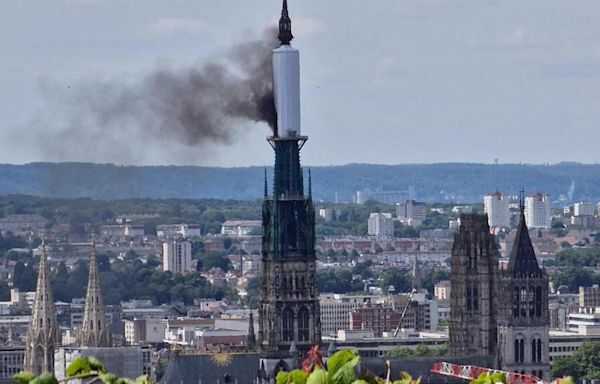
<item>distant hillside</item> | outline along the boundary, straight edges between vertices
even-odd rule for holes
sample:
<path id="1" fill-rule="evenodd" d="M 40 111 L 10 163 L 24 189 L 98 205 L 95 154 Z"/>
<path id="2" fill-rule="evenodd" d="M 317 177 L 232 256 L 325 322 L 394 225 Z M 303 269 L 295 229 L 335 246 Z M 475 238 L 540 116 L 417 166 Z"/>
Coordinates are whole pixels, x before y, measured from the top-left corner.
<path id="1" fill-rule="evenodd" d="M 350 164 L 342 166 L 312 167 L 313 183 L 313 193 L 316 200 L 333 201 L 336 191 L 340 202 L 350 202 L 355 191 L 367 188 L 387 191 L 406 190 L 413 185 L 418 200 L 445 202 L 480 202 L 483 195 L 496 189 L 515 194 L 522 186 L 528 192 L 541 191 L 550 194 L 553 200 L 558 200 L 561 195 L 568 199 L 570 189 L 574 186 L 571 193 L 574 201 L 583 200 L 600 201 L 600 166 L 571 163 L 563 163 L 555 165 L 520 165 L 512 164 L 494 165 L 459 163 L 420 165 L 382 165 Z M 250 200 L 263 197 L 263 167 L 226 168 L 183 166 L 118 166 L 103 164 L 79 163 L 32 163 L 23 165 L 0 165 L 0 194 L 24 194 L 48 197 L 87 197 L 97 199 L 147 198 L 208 198 Z M 269 168 L 269 179 L 273 171 Z"/>

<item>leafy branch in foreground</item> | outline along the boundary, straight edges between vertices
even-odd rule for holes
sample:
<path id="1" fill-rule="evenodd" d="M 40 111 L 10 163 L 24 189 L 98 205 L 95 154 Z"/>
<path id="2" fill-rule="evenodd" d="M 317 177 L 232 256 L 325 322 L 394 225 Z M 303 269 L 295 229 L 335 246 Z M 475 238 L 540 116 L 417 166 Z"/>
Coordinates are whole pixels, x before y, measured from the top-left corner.
<path id="1" fill-rule="evenodd" d="M 337 352 L 327 360 L 327 368 L 326 370 L 318 353 L 318 347 L 312 347 L 308 354 L 308 358 L 303 361 L 303 369 L 299 369 L 288 372 L 279 372 L 276 378 L 277 384 L 420 384 L 420 379 L 414 380 L 407 372 L 401 372 L 401 380 L 390 381 L 390 368 L 389 361 L 386 361 L 387 378 L 383 379 L 373 374 L 360 365 L 360 358 L 354 350 L 346 349 Z"/>
<path id="2" fill-rule="evenodd" d="M 152 381 L 148 375 L 143 375 L 133 380 L 126 378 L 120 378 L 113 374 L 107 372 L 106 368 L 96 357 L 79 357 L 72 362 L 67 368 L 66 373 L 66 378 L 60 381 L 60 383 L 66 383 L 73 380 L 80 380 L 85 383 L 100 382 L 106 384 L 152 384 Z M 60 384 L 52 373 L 46 372 L 37 377 L 33 373 L 24 371 L 13 376 L 13 380 L 20 384 Z"/>

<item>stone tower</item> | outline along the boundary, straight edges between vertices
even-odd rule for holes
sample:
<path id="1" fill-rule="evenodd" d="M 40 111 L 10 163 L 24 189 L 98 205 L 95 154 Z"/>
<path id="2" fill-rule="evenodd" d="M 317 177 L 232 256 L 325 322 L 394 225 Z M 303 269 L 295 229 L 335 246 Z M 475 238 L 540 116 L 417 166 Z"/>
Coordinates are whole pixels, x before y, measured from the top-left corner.
<path id="1" fill-rule="evenodd" d="M 78 343 L 81 346 L 94 347 L 108 347 L 112 346 L 110 331 L 107 326 L 106 321 L 102 295 L 101 291 L 98 267 L 97 263 L 95 237 L 92 240 L 92 249 L 89 270 L 89 275 L 84 314 L 83 320 L 80 331 L 78 335 Z"/>
<path id="2" fill-rule="evenodd" d="M 461 224 L 455 236 L 452 252 L 451 263 L 452 276 L 451 281 L 451 306 L 449 326 L 449 347 L 451 356 L 486 355 L 494 355 L 496 346 L 496 308 L 498 304 L 495 296 L 498 278 L 498 265 L 499 253 L 494 237 L 490 232 L 487 215 L 469 214 L 460 216 Z"/>
<path id="3" fill-rule="evenodd" d="M 35 298 L 33 305 L 30 325 L 26 337 L 26 346 L 24 366 L 24 370 L 31 372 L 38 375 L 44 372 L 54 372 L 54 356 L 55 348 L 59 342 L 59 336 L 55 312 L 53 297 L 50 285 L 50 280 L 45 243 L 41 243 L 41 252 Z"/>
<path id="4" fill-rule="evenodd" d="M 274 178 L 272 196 L 268 195 L 266 179 L 262 216 L 263 233 L 261 270 L 262 274 L 261 297 L 259 316 L 258 345 L 265 355 L 287 357 L 293 345 L 301 356 L 310 347 L 321 342 L 320 310 L 316 285 L 315 226 L 315 212 L 311 196 L 310 171 L 308 190 L 305 196 L 302 169 L 300 165 L 300 150 L 307 140 L 307 136 L 301 136 L 299 122 L 299 52 L 290 46 L 292 35 L 286 0 L 284 0 L 279 27 L 279 38 L 282 45 L 273 51 L 273 62 L 275 101 L 277 112 L 277 128 L 268 140 L 275 153 Z"/>
<path id="5" fill-rule="evenodd" d="M 521 209 L 520 220 L 507 268 L 500 273 L 500 299 L 498 321 L 499 351 L 499 359 L 500 369 L 534 375 L 542 379 L 549 379 L 549 321 L 548 298 L 548 278 L 544 271 L 539 267 L 525 221 L 523 198 L 521 198 Z"/>

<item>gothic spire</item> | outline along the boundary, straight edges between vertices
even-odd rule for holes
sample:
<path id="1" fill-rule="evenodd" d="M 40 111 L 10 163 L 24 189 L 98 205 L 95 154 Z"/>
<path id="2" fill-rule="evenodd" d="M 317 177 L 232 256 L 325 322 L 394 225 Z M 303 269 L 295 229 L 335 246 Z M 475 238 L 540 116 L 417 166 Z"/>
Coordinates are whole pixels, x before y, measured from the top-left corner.
<path id="1" fill-rule="evenodd" d="M 40 260 L 36 290 L 35 299 L 33 304 L 31 320 L 26 339 L 26 347 L 24 369 L 37 375 L 46 372 L 53 372 L 54 368 L 54 349 L 58 342 L 58 331 L 53 298 L 50 281 L 45 243 L 45 239 L 42 239 Z"/>
<path id="2" fill-rule="evenodd" d="M 308 196 L 311 197 L 312 197 L 312 182 L 311 171 L 309 167 L 308 174 Z"/>
<path id="3" fill-rule="evenodd" d="M 282 45 L 289 45 L 293 37 L 291 29 L 291 20 L 289 16 L 288 11 L 287 0 L 283 0 L 282 10 L 281 15 L 279 22 L 279 31 L 278 38 Z"/>
<path id="4" fill-rule="evenodd" d="M 83 320 L 79 334 L 78 341 L 81 346 L 98 347 L 107 347 L 111 346 L 111 337 L 106 324 L 103 302 L 100 285 L 99 275 L 96 254 L 96 246 L 95 237 L 92 235 L 92 246 L 89 270 L 89 276 Z"/>
<path id="5" fill-rule="evenodd" d="M 247 343 L 249 347 L 254 348 L 256 344 L 256 340 L 254 328 L 254 324 L 253 317 L 252 309 L 250 306 L 249 323 L 249 327 L 248 334 Z"/>
<path id="6" fill-rule="evenodd" d="M 514 277 L 540 277 L 541 273 L 530 237 L 528 228 L 526 224 L 524 204 L 524 191 L 520 190 L 520 219 L 510 256 L 508 265 L 507 272 Z"/>

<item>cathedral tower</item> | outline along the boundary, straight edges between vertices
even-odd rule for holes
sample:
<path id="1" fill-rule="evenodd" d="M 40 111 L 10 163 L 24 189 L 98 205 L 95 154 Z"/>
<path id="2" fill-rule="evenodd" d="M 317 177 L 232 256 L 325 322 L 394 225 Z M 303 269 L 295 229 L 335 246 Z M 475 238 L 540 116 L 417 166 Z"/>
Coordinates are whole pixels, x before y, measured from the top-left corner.
<path id="1" fill-rule="evenodd" d="M 534 375 L 542 379 L 549 379 L 549 351 L 548 347 L 549 337 L 548 282 L 548 277 L 538 264 L 525 220 L 523 197 L 521 192 L 521 207 L 520 220 L 507 268 L 500 273 L 500 309 L 498 319 L 499 357 L 500 369 Z"/>
<path id="2" fill-rule="evenodd" d="M 84 314 L 83 320 L 80 331 L 78 335 L 78 344 L 81 346 L 96 347 L 112 347 L 110 331 L 107 327 L 99 276 L 96 254 L 96 248 L 95 237 L 92 240 L 92 249 L 89 270 L 89 275 Z"/>
<path id="3" fill-rule="evenodd" d="M 299 62 L 299 51 L 291 47 L 292 35 L 286 0 L 284 0 L 279 27 L 279 39 L 282 45 L 273 51 L 273 72 L 275 103 L 277 114 L 277 128 L 268 141 L 275 153 L 274 177 L 272 195 L 268 195 L 266 179 L 262 216 L 263 224 L 262 253 L 262 280 L 259 319 L 258 345 L 264 353 L 288 357 L 290 349 L 297 348 L 302 355 L 310 346 L 321 342 L 320 312 L 316 282 L 315 227 L 315 213 L 311 193 L 310 174 L 307 194 L 305 195 L 302 169 L 300 165 L 300 150 L 308 138 L 300 133 Z"/>
<path id="4" fill-rule="evenodd" d="M 44 372 L 54 372 L 54 356 L 55 348 L 59 342 L 59 337 L 52 291 L 50 285 L 49 269 L 47 265 L 47 257 L 45 243 L 41 243 L 41 252 L 35 298 L 33 305 L 30 325 L 26 337 L 26 346 L 24 366 L 24 370 L 31 372 L 38 375 Z"/>
<path id="5" fill-rule="evenodd" d="M 452 251 L 451 264 L 452 272 L 450 298 L 451 308 L 449 326 L 449 347 L 451 356 L 465 356 L 472 355 L 489 356 L 495 354 L 496 344 L 496 312 L 497 300 L 495 296 L 497 288 L 499 254 L 494 236 L 490 232 L 487 215 L 469 214 L 460 216 L 461 224 L 455 237 Z"/>

